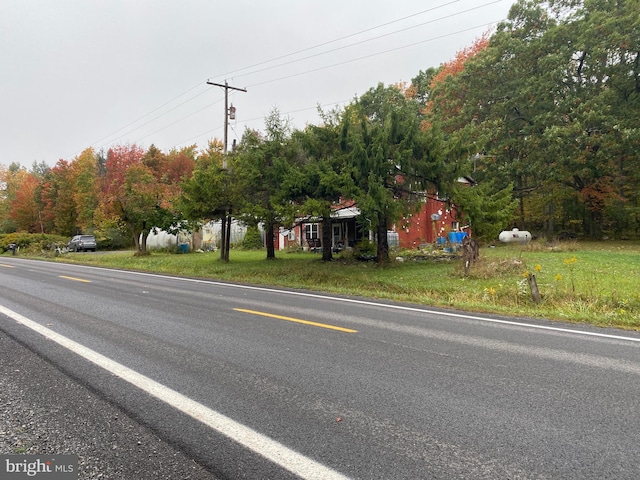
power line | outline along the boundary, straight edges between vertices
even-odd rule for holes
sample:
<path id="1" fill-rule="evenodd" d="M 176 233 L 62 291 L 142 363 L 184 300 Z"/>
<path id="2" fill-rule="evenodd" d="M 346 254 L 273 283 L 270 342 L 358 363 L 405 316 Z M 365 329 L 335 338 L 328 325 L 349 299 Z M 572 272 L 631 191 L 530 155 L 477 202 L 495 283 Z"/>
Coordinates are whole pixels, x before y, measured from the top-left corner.
<path id="1" fill-rule="evenodd" d="M 434 7 L 394 20 L 381 24 L 350 34 L 328 41 L 318 44 L 293 52 L 276 57 L 269 60 L 259 62 L 255 64 L 218 75 L 212 75 L 212 77 L 223 77 L 252 68 L 293 56 L 302 53 L 350 38 L 396 23 L 400 22 L 413 17 L 417 16 L 451 5 L 460 1 L 461 0 L 453 0 L 445 4 Z M 247 74 L 242 74 L 238 76 L 249 75 Z"/>
<path id="2" fill-rule="evenodd" d="M 331 68 L 382 55 L 407 48 L 452 36 L 495 24 L 498 21 L 493 21 L 488 23 L 449 33 L 417 42 L 412 43 L 379 52 L 336 63 L 297 73 L 249 85 L 248 87 L 255 87 L 307 74 Z"/>
<path id="3" fill-rule="evenodd" d="M 199 93 L 168 110 L 159 115 L 136 127 L 122 134 L 108 142 L 104 143 L 100 148 L 102 148 L 108 144 L 118 139 L 130 134 L 151 123 L 182 106 L 194 99 L 208 92 L 204 91 Z M 203 109 L 220 102 L 222 100 L 220 99 L 197 111 L 184 117 L 180 120 L 173 123 L 172 125 L 197 113 Z M 149 113 L 141 118 L 144 118 L 151 114 Z M 166 105 L 172 102 L 168 102 L 164 105 Z M 158 130 L 159 132 L 165 128 Z M 119 129 L 123 131 L 123 128 Z M 180 97 L 176 97 L 175 99 Z"/>
<path id="4" fill-rule="evenodd" d="M 468 9 L 415 25 L 384 34 L 357 42 L 346 45 L 322 52 L 311 55 L 298 59 L 274 65 L 235 76 L 237 78 L 255 74 L 295 63 L 312 58 L 317 57 L 363 44 L 399 33 L 420 27 L 467 13 L 493 4 L 502 2 L 504 0 L 493 0 L 493 1 L 474 7 Z"/>
<path id="5" fill-rule="evenodd" d="M 493 21 L 486 24 L 476 26 L 413 43 L 375 53 L 338 63 L 321 67 L 314 69 L 250 85 L 250 87 L 260 86 L 266 84 L 299 76 L 346 64 L 403 49 L 455 35 L 497 23 L 497 21 Z M 494 1 L 453 14 L 421 24 L 397 31 L 382 35 L 376 39 L 391 35 L 395 33 L 438 21 L 475 10 L 501 1 L 503 0 L 494 0 Z M 141 138 L 145 138 L 178 123 L 194 114 L 204 110 L 207 106 L 171 124 Z M 371 39 L 363 41 L 309 57 L 309 58 L 342 49 L 372 40 Z M 298 61 L 302 59 L 290 62 L 265 69 L 266 70 Z M 308 110 L 316 107 L 309 107 L 303 109 L 294 111 L 289 113 Z M 254 118 L 246 120 L 246 122 L 258 120 L 263 117 Z M 243 75 L 249 75 L 263 70 L 255 71 Z"/>
<path id="6" fill-rule="evenodd" d="M 142 139 L 146 138 L 174 125 L 181 122 L 186 119 L 219 103 L 223 100 L 221 99 L 207 105 L 169 124 L 144 136 L 138 138 Z"/>
<path id="7" fill-rule="evenodd" d="M 340 105 L 348 102 L 351 100 L 340 100 L 342 101 L 331 102 L 325 103 L 321 105 L 315 105 L 311 107 L 306 107 L 288 111 L 286 112 L 282 112 L 283 115 L 287 115 L 300 112 L 324 107 Z M 191 137 L 185 140 L 179 142 L 175 145 L 183 145 L 191 142 L 197 139 L 206 135 L 209 135 L 218 130 L 222 129 L 225 125 L 220 125 L 212 129 L 210 129 L 199 134 Z M 242 123 L 246 123 L 258 120 L 264 119 L 264 115 L 260 117 L 255 117 L 244 120 Z M 230 128 L 238 135 L 234 127 L 230 125 Z"/>
<path id="8" fill-rule="evenodd" d="M 414 17 L 457 3 L 461 0 L 454 0 L 449 2 L 388 22 L 306 48 L 246 67 L 228 72 L 224 75 L 239 72 L 270 63 L 350 38 Z M 479 6 L 416 25 L 401 29 L 323 52 L 239 75 L 246 76 L 277 68 L 294 63 L 334 52 L 399 33 L 407 30 L 434 23 L 497 3 L 504 0 L 495 0 Z M 251 87 L 259 86 L 343 65 L 407 48 L 472 30 L 484 26 L 490 25 L 497 22 L 490 23 L 466 29 L 375 53 L 297 73 L 255 83 Z M 150 112 L 135 120 L 97 141 L 93 145 L 104 141 L 109 138 L 155 113 L 202 85 L 200 82 L 179 95 L 164 103 Z M 166 111 L 150 119 L 146 122 L 130 130 L 117 138 L 131 133 L 155 121 L 207 92 L 204 91 L 195 95 Z M 145 138 L 178 123 L 212 105 L 210 104 L 154 132 L 143 137 Z M 111 142 L 107 142 L 100 147 L 105 146 Z"/>
<path id="9" fill-rule="evenodd" d="M 453 0 L 446 3 L 387 22 L 350 34 L 328 41 L 324 42 L 293 52 L 235 70 L 219 75 L 213 75 L 210 77 L 225 77 L 231 74 L 252 68 L 286 58 L 334 43 L 350 38 L 396 23 L 445 7 L 458 3 L 461 0 Z M 94 142 L 91 145 L 99 144 L 109 138 L 144 119 L 180 98 L 195 89 L 202 85 L 198 83 L 185 91 L 140 117 Z M 169 113 L 185 103 L 183 103 L 155 117 L 143 125 L 143 126 Z M 119 138 L 136 130 L 136 128 L 120 136 Z M 188 100 L 188 101 L 204 93 L 203 92 Z"/>
<path id="10" fill-rule="evenodd" d="M 108 138 L 109 138 L 121 131 L 135 124 L 141 120 L 156 112 L 181 97 L 198 87 L 202 85 L 200 83 L 197 85 L 195 85 L 184 92 L 168 101 L 144 115 L 120 128 L 92 143 L 89 145 L 94 145 L 99 144 Z M 148 123 L 175 109 L 193 99 L 206 92 L 204 91 L 161 115 L 149 121 Z M 132 132 L 138 128 L 136 128 L 120 136 L 119 138 Z M 99 146 L 99 148 L 103 148 L 106 144 Z M 81 152 L 77 152 L 76 155 L 80 153 Z"/>

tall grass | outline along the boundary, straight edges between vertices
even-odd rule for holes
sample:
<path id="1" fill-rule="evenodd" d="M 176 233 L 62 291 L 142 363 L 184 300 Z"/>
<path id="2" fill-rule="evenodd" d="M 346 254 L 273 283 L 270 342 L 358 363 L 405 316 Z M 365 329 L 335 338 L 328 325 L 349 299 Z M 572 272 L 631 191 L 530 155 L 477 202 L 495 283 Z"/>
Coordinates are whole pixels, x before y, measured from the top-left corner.
<path id="1" fill-rule="evenodd" d="M 481 312 L 538 317 L 640 330 L 640 243 L 562 243 L 551 245 L 534 242 L 527 245 L 500 245 L 493 248 L 481 248 L 479 261 L 473 265 L 469 274 L 465 276 L 461 260 L 454 256 L 438 255 L 393 254 L 407 259 L 382 267 L 370 262 L 359 262 L 350 257 L 337 255 L 333 262 L 322 262 L 320 254 L 277 252 L 277 260 L 267 260 L 264 251 L 231 250 L 229 263 L 220 262 L 218 253 L 194 253 L 186 254 L 154 253 L 148 256 L 135 256 L 130 252 L 87 254 L 68 254 L 55 259 L 60 261 L 142 271 L 150 271 L 182 276 L 208 278 L 233 282 L 257 284 L 358 296 Z M 535 275 L 542 298 L 536 305 L 531 298 L 527 278 L 530 273 Z"/>

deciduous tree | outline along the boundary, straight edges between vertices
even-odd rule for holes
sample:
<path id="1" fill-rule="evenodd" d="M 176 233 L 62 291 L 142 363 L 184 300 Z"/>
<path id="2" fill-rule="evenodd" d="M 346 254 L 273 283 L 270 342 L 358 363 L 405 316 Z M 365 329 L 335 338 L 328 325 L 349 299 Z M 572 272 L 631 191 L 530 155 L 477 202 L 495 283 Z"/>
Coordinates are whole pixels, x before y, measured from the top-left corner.
<path id="1" fill-rule="evenodd" d="M 468 154 L 481 153 L 475 174 L 479 182 L 491 179 L 499 190 L 511 183 L 514 187 L 514 196 L 519 199 L 521 222 L 525 225 L 541 215 L 531 212 L 532 206 L 542 206 L 545 211 L 563 221 L 576 220 L 580 214 L 584 234 L 597 238 L 602 235 L 601 228 L 612 224 L 604 218 L 613 209 L 630 205 L 637 209 L 637 189 L 629 188 L 631 179 L 637 180 L 639 132 L 640 75 L 638 57 L 640 50 L 637 19 L 640 15 L 640 4 L 636 1 L 612 0 L 519 0 L 512 8 L 508 19 L 491 38 L 487 48 L 466 59 L 461 73 L 447 77 L 431 93 L 430 123 L 442 125 L 453 144 L 464 145 Z M 554 190 L 566 193 L 566 197 L 549 196 L 546 204 L 534 198 Z M 556 223 L 549 217 L 545 224 L 552 227 Z M 460 92 L 464 92 L 464 102 L 457 102 Z"/>
<path id="2" fill-rule="evenodd" d="M 98 205 L 99 180 L 98 173 L 98 160 L 93 148 L 86 149 L 72 162 L 71 167 L 74 189 L 73 198 L 77 215 L 76 222 L 77 229 L 81 232 L 93 232 L 95 226 L 94 221 L 95 212 Z"/>
<path id="3" fill-rule="evenodd" d="M 48 229 L 55 233 L 66 236 L 70 236 L 79 233 L 78 229 L 76 204 L 74 199 L 75 187 L 75 178 L 73 174 L 72 167 L 68 161 L 61 159 L 48 171 L 43 180 L 40 192 L 40 197 L 43 207 L 43 220 Z"/>
<path id="4" fill-rule="evenodd" d="M 40 180 L 34 173 L 26 173 L 20 176 L 21 180 L 11 206 L 10 215 L 16 225 L 18 230 L 30 233 L 44 233 L 41 218 L 41 213 L 36 196 Z"/>
<path id="5" fill-rule="evenodd" d="M 147 254 L 146 241 L 149 234 L 154 228 L 160 228 L 173 222 L 174 218 L 169 200 L 168 189 L 167 185 L 159 182 L 157 172 L 143 163 L 144 151 L 138 146 L 121 146 L 110 149 L 107 158 L 105 180 L 103 185 L 104 203 L 105 209 L 126 224 L 132 234 L 138 254 Z"/>
<path id="6" fill-rule="evenodd" d="M 27 173 L 25 168 L 14 162 L 8 167 L 0 166 L 0 228 L 3 233 L 11 233 L 16 231 L 18 227 L 15 222 L 11 217 L 10 212 L 17 193 L 22 182 Z"/>

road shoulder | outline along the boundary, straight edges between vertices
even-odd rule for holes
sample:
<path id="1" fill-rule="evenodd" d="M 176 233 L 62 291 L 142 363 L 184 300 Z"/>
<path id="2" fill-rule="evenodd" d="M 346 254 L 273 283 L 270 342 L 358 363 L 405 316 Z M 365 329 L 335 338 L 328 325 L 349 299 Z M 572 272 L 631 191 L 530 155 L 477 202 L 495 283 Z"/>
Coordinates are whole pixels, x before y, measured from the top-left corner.
<path id="1" fill-rule="evenodd" d="M 79 455 L 78 479 L 165 479 L 216 480 L 215 476 L 189 458 L 181 451 L 166 442 L 118 408 L 100 398 L 97 394 L 69 378 L 45 360 L 0 331 L 0 454 Z"/>

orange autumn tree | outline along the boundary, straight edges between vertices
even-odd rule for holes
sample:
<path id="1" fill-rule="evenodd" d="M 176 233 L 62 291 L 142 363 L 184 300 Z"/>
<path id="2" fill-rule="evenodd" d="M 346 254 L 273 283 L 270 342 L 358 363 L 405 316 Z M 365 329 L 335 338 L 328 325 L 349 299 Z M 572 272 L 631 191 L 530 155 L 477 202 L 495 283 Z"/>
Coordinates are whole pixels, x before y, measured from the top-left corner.
<path id="1" fill-rule="evenodd" d="M 71 236 L 77 233 L 77 226 L 76 222 L 77 214 L 73 196 L 75 187 L 70 162 L 61 159 L 48 171 L 43 180 L 40 191 L 40 200 L 42 204 L 42 219 L 46 231 L 58 233 L 60 235 Z"/>
<path id="2" fill-rule="evenodd" d="M 21 179 L 11 207 L 10 216 L 15 223 L 18 231 L 24 231 L 30 233 L 44 233 L 41 211 L 36 196 L 40 182 L 39 177 L 31 173 L 25 171 L 20 175 Z"/>
<path id="3" fill-rule="evenodd" d="M 190 146 L 179 149 L 172 149 L 166 154 L 162 155 L 162 160 L 154 170 L 157 180 L 167 186 L 168 194 L 172 203 L 181 193 L 180 185 L 182 181 L 190 178 L 195 167 L 195 159 L 197 155 L 197 145 Z M 145 165 L 146 159 L 149 154 L 151 147 L 145 156 Z"/>
<path id="4" fill-rule="evenodd" d="M 11 209 L 17 193 L 23 180 L 27 173 L 25 169 L 15 162 L 8 167 L 0 164 L 0 232 L 7 233 L 16 232 L 17 226 L 11 215 Z"/>
<path id="5" fill-rule="evenodd" d="M 466 63 L 472 58 L 488 48 L 490 38 L 488 34 L 484 34 L 474 41 L 472 45 L 459 51 L 453 59 L 445 63 L 436 71 L 427 72 L 430 76 L 428 88 L 428 93 L 425 97 L 426 104 L 423 113 L 426 117 L 420 127 L 425 130 L 431 127 L 436 119 L 439 119 L 444 131 L 450 133 L 460 127 L 454 121 L 463 109 L 468 93 L 463 84 L 453 83 L 449 81 L 452 77 L 460 76 L 464 72 Z M 416 87 L 412 87 L 415 92 Z"/>

